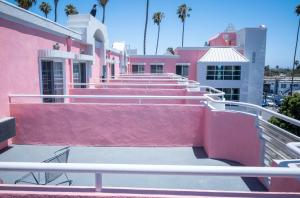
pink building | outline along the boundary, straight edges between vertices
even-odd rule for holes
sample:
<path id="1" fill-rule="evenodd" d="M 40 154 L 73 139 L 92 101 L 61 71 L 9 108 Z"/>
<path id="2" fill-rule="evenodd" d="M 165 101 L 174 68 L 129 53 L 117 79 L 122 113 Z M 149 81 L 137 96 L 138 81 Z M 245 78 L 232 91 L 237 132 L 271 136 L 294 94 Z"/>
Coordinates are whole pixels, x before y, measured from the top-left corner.
<path id="1" fill-rule="evenodd" d="M 0 178 L 0 197 L 173 197 L 299 197 L 300 188 L 299 177 L 300 138 L 268 122 L 264 115 L 268 113 L 300 128 L 300 121 L 288 117 L 265 109 L 257 105 L 234 101 L 252 101 L 256 103 L 259 99 L 260 86 L 256 78 L 260 76 L 265 54 L 266 27 L 262 26 L 258 28 L 246 28 L 239 31 L 228 30 L 219 34 L 208 41 L 208 46 L 175 48 L 175 55 L 126 55 L 126 50 L 120 46 L 119 50 L 109 47 L 106 27 L 96 19 L 89 15 L 73 15 L 68 18 L 67 25 L 63 26 L 15 6 L 5 1 L 0 0 L 0 42 L 2 49 L 0 56 Z"/>

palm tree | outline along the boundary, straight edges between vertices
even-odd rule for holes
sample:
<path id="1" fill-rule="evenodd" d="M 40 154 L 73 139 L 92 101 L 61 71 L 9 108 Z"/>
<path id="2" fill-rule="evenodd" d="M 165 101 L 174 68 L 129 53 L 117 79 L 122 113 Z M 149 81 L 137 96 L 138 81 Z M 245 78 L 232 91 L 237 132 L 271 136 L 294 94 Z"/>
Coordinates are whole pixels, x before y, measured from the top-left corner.
<path id="1" fill-rule="evenodd" d="M 54 9 L 55 13 L 55 17 L 54 21 L 57 22 L 57 13 L 58 1 L 60 0 L 54 0 L 54 4 L 55 8 L 54 6 L 55 11 Z"/>
<path id="2" fill-rule="evenodd" d="M 65 6 L 65 12 L 67 16 L 72 15 L 78 14 L 78 12 L 75 6 L 71 4 L 69 4 Z"/>
<path id="3" fill-rule="evenodd" d="M 45 14 L 46 19 L 48 15 L 52 9 L 49 3 L 43 2 L 42 2 L 39 7 L 41 11 Z"/>
<path id="4" fill-rule="evenodd" d="M 193 10 L 185 4 L 183 4 L 179 6 L 177 10 L 177 14 L 178 16 L 181 20 L 183 26 L 182 27 L 182 45 L 181 45 L 183 48 L 184 40 L 184 35 L 185 25 L 185 21 L 187 17 L 191 17 L 190 16 L 189 12 Z"/>
<path id="5" fill-rule="evenodd" d="M 144 33 L 143 52 L 145 56 L 146 54 L 146 39 L 147 31 L 148 19 L 149 5 L 149 0 L 147 0 L 146 5 L 146 17 L 145 24 Z"/>
<path id="6" fill-rule="evenodd" d="M 19 7 L 20 7 L 27 10 L 32 7 L 33 4 L 36 4 L 36 0 L 16 0 L 17 3 Z"/>
<path id="7" fill-rule="evenodd" d="M 154 13 L 154 14 L 152 18 L 154 22 L 154 23 L 158 25 L 158 31 L 157 38 L 156 49 L 155 54 L 157 54 L 159 40 L 160 32 L 160 25 L 162 20 L 165 16 L 163 12 L 158 12 Z"/>
<path id="8" fill-rule="evenodd" d="M 105 10 L 106 4 L 107 4 L 109 0 L 98 0 L 98 2 L 101 6 L 103 10 L 102 22 L 104 25 L 105 19 Z"/>
<path id="9" fill-rule="evenodd" d="M 292 73 L 291 88 L 291 95 L 293 94 L 294 80 L 294 74 L 295 66 L 297 65 L 296 58 L 297 51 L 298 41 L 299 34 L 300 22 L 300 17 L 299 19 L 297 32 L 296 41 L 294 54 L 293 63 Z M 300 14 L 300 4 L 296 6 L 295 12 L 297 15 L 298 17 Z"/>

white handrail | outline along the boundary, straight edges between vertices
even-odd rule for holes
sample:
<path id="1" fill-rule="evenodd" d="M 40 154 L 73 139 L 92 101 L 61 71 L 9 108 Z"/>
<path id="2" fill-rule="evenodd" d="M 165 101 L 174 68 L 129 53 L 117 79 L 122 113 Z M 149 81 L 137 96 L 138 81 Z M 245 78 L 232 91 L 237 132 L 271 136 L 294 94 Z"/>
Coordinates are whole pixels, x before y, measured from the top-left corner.
<path id="1" fill-rule="evenodd" d="M 282 114 L 278 113 L 268 109 L 262 107 L 254 104 L 246 103 L 242 102 L 238 102 L 222 100 L 216 100 L 212 98 L 206 94 L 204 94 L 207 98 L 210 101 L 215 103 L 224 104 L 235 105 L 244 107 L 251 108 L 255 110 L 256 110 L 258 115 L 261 115 L 261 112 L 266 112 L 272 115 L 285 121 L 295 125 L 299 127 L 300 127 L 300 121 Z"/>
<path id="2" fill-rule="evenodd" d="M 88 85 L 99 86 L 108 86 L 106 87 L 113 86 L 163 86 L 161 87 L 176 86 L 185 87 L 188 85 L 186 84 L 161 84 L 145 83 L 69 83 L 69 85 L 83 85 L 90 86 Z"/>
<path id="3" fill-rule="evenodd" d="M 161 96 L 141 95 L 46 95 L 26 94 L 9 94 L 9 98 L 20 97 L 42 98 L 80 98 L 99 99 L 169 99 L 167 100 L 172 99 L 178 100 L 178 99 L 197 100 L 206 100 L 206 97 L 204 96 Z"/>
<path id="4" fill-rule="evenodd" d="M 252 177 L 286 177 L 291 178 L 300 177 L 300 168 L 272 167 L 250 167 L 206 166 L 198 166 L 176 165 L 153 165 L 131 164 L 102 164 L 80 163 L 43 163 L 21 162 L 0 162 L 0 170 L 5 171 L 15 171 L 22 172 L 26 171 L 37 172 L 58 172 L 93 173 L 95 174 L 95 191 L 102 191 L 102 174 L 106 173 L 115 174 L 145 174 L 174 175 L 195 175 L 218 176 L 229 176 Z"/>
<path id="5" fill-rule="evenodd" d="M 266 167 L 224 166 L 203 166 L 181 165 L 155 165 L 133 164 L 106 164 L 84 163 L 47 163 L 25 162 L 0 162 L 0 170 L 5 171 L 16 171 L 20 172 L 29 171 L 59 171 L 66 172 L 89 173 L 106 173 L 129 174 L 162 174 L 185 175 L 200 175 L 223 176 L 231 176 L 254 177 L 264 177 L 268 176 L 277 177 L 300 177 L 300 168 L 272 167 Z"/>

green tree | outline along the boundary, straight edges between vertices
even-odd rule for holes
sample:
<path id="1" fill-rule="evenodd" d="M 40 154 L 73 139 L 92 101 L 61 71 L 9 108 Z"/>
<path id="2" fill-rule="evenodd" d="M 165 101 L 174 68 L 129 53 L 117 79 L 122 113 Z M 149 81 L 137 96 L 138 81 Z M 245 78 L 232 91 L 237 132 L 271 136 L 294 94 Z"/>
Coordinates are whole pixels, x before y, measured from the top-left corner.
<path id="1" fill-rule="evenodd" d="M 177 10 L 177 14 L 180 19 L 182 23 L 182 40 L 181 45 L 183 48 L 184 41 L 184 37 L 185 25 L 185 21 L 187 17 L 191 17 L 190 16 L 189 12 L 193 10 L 185 4 L 183 4 L 179 6 Z"/>
<path id="2" fill-rule="evenodd" d="M 148 22 L 149 4 L 149 0 L 147 0 L 146 3 L 146 15 L 145 24 L 144 33 L 143 48 L 143 54 L 146 55 L 146 42 L 147 30 Z"/>
<path id="3" fill-rule="evenodd" d="M 75 6 L 71 4 L 67 4 L 69 5 L 66 5 L 65 10 L 65 12 L 67 16 L 72 15 L 78 14 L 78 12 Z"/>
<path id="4" fill-rule="evenodd" d="M 48 15 L 52 9 L 49 3 L 43 2 L 42 2 L 39 7 L 41 11 L 45 14 L 46 19 Z"/>
<path id="5" fill-rule="evenodd" d="M 105 9 L 107 4 L 109 0 L 98 0 L 98 2 L 101 6 L 103 10 L 102 21 L 103 25 L 105 21 Z"/>
<path id="6" fill-rule="evenodd" d="M 33 6 L 34 3 L 35 5 L 37 1 L 35 0 L 16 0 L 17 3 L 19 7 L 20 7 L 27 10 Z"/>
<path id="7" fill-rule="evenodd" d="M 156 49 L 155 54 L 157 54 L 159 41 L 160 33 L 160 25 L 162 20 L 165 16 L 163 12 L 155 12 L 152 18 L 155 24 L 157 24 L 158 28 L 157 39 L 156 45 Z"/>
<path id="8" fill-rule="evenodd" d="M 57 22 L 57 13 L 58 1 L 60 0 L 54 0 L 54 7 L 55 17 L 54 21 Z"/>
<path id="9" fill-rule="evenodd" d="M 284 101 L 283 101 L 281 106 L 279 110 L 279 114 L 280 113 L 295 119 L 300 120 L 300 94 L 298 93 L 294 93 L 293 95 L 285 97 Z M 270 120 L 271 123 L 292 133 L 298 136 L 300 136 L 300 127 L 298 127 L 296 126 L 279 119 L 274 117 L 273 116 Z"/>

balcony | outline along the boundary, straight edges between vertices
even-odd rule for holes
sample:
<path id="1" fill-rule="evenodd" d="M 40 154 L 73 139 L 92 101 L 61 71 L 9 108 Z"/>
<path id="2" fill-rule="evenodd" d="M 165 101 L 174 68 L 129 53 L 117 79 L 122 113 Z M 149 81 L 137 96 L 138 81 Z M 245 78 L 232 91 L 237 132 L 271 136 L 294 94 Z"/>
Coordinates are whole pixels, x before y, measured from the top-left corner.
<path id="1" fill-rule="evenodd" d="M 300 121 L 298 121 L 252 104 L 222 100 L 223 92 L 171 75 L 163 75 L 146 75 L 124 76 L 104 82 L 110 85 L 118 82 L 123 87 L 96 87 L 100 82 L 93 84 L 85 84 L 85 88 L 70 88 L 70 95 L 35 95 L 13 94 L 9 96 L 11 116 L 16 117 L 17 125 L 17 134 L 9 149 L 0 154 L 0 171 L 0 175 L 6 184 L 11 184 L 20 176 L 29 171 L 65 171 L 74 182 L 72 187 L 65 186 L 55 187 L 48 185 L 45 191 L 70 191 L 91 193 L 95 191 L 105 193 L 127 193 L 142 197 L 142 193 L 161 195 L 191 195 L 206 196 L 212 189 L 218 192 L 208 194 L 214 196 L 225 196 L 282 197 L 286 194 L 265 192 L 293 192 L 291 196 L 298 196 L 300 171 L 298 167 L 300 153 L 298 147 L 299 138 L 267 122 L 262 115 L 270 114 L 300 127 Z M 71 146 L 68 164 L 39 163 L 50 156 L 54 151 L 65 146 Z M 42 103 L 42 98 L 65 98 L 65 103 Z M 27 185 L 3 185 L 1 189 L 14 189 L 31 190 Z M 182 88 L 166 89 L 161 81 L 166 80 L 170 86 L 184 84 Z M 145 84 L 156 84 L 159 88 L 144 88 Z M 132 84 L 142 86 L 138 87 L 127 87 Z M 235 110 L 226 109 L 234 106 Z M 35 189 L 42 188 L 35 185 Z"/>

